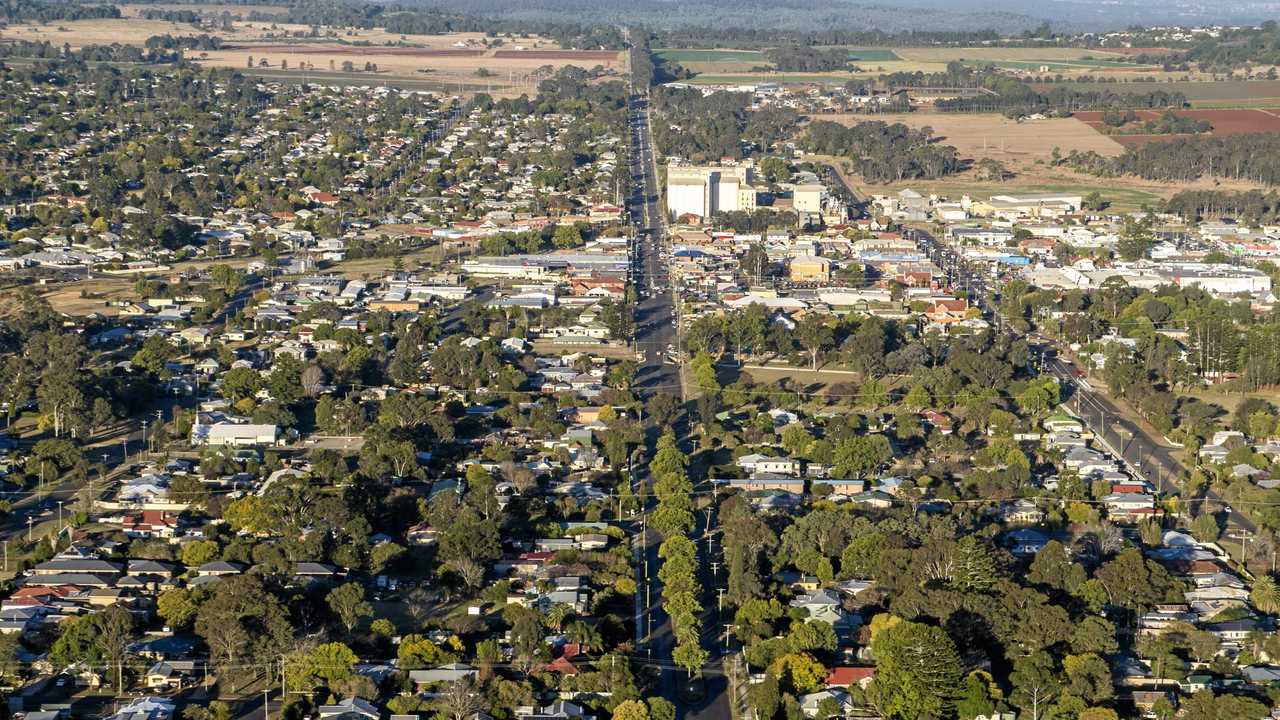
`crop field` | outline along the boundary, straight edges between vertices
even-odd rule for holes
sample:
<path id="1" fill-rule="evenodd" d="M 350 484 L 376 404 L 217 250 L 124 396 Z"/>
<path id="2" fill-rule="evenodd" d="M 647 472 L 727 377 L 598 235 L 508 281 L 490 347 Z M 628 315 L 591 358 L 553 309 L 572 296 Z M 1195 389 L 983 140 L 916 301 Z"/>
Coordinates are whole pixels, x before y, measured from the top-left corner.
<path id="1" fill-rule="evenodd" d="M 482 90 L 498 94 L 534 93 L 538 82 L 551 71 L 567 65 L 589 68 L 599 65 L 618 74 L 625 72 L 625 54 L 609 51 L 565 51 L 547 38 L 523 38 L 498 45 L 481 33 L 457 33 L 434 35 L 391 35 L 382 30 L 345 29 L 320 38 L 303 41 L 285 39 L 295 31 L 310 31 L 307 26 L 235 21 L 230 31 L 213 31 L 225 44 L 218 51 L 190 51 L 187 57 L 207 66 L 248 69 L 251 57 L 254 72 L 286 81 L 296 75 L 299 80 L 364 84 L 400 81 L 417 89 L 455 89 L 461 92 Z M 124 19 L 92 20 L 6 27 L 0 30 L 0 41 L 17 39 L 41 41 L 78 48 L 88 45 L 117 43 L 141 45 L 152 35 L 189 35 L 198 31 L 191 25 L 138 18 L 142 6 L 126 6 Z M 233 15 L 245 13 L 244 6 L 228 6 Z"/>
<path id="2" fill-rule="evenodd" d="M 896 49 L 896 54 L 904 60 L 920 62 L 945 63 L 952 61 L 988 61 L 992 62 L 1025 61 L 1031 62 L 1078 61 L 1089 59 L 1106 60 L 1122 60 L 1120 55 L 1096 49 L 1076 48 L 1016 48 L 994 47 L 924 47 Z"/>
<path id="3" fill-rule="evenodd" d="M 1207 120 L 1213 125 L 1212 135 L 1229 135 L 1260 132 L 1280 132 L 1280 110 L 1273 110 L 1249 108 L 1235 109 L 1194 109 L 1173 111 L 1180 116 Z M 1177 135 L 1148 135 L 1116 134 L 1109 137 L 1124 145 L 1138 145 L 1170 139 Z M 1100 130 L 1104 127 L 1102 112 L 1078 112 L 1073 118 L 1093 128 Z M 1139 121 L 1154 119 L 1159 116 L 1160 111 L 1136 111 Z"/>
<path id="4" fill-rule="evenodd" d="M 654 51 L 655 56 L 662 60 L 684 64 L 689 63 L 750 63 L 757 64 L 766 62 L 764 52 L 757 50 L 719 49 L 659 49 Z"/>
<path id="5" fill-rule="evenodd" d="M 1141 65 L 1115 60 L 1103 60 L 1090 58 L 1075 60 L 1002 60 L 968 59 L 961 61 L 965 66 L 975 67 L 991 65 L 1002 69 L 1041 72 L 1067 73 L 1071 72 L 1098 71 L 1147 72 L 1160 69 L 1156 66 Z"/>
<path id="6" fill-rule="evenodd" d="M 901 59 L 896 52 L 890 49 L 880 48 L 852 48 L 848 49 L 849 61 L 876 62 L 897 61 Z"/>
<path id="7" fill-rule="evenodd" d="M 1145 93 L 1156 89 L 1183 93 L 1192 105 L 1198 107 L 1280 107 L 1280 80 L 1243 80 L 1211 81 L 1180 80 L 1171 82 L 1149 83 L 1079 83 L 1033 84 L 1034 89 L 1045 91 L 1057 87 L 1067 87 L 1080 90 L 1106 90 L 1116 93 Z"/>
<path id="8" fill-rule="evenodd" d="M 701 76 L 695 82 L 714 84 L 765 82 L 797 83 L 812 82 L 839 84 L 853 78 L 875 77 L 883 73 L 904 72 L 944 72 L 949 62 L 957 61 L 972 66 L 992 64 L 1005 69 L 1036 72 L 1046 67 L 1048 72 L 1070 76 L 1086 74 L 1140 72 L 1146 75 L 1158 74 L 1159 68 L 1148 65 L 1137 65 L 1127 62 L 1125 54 L 1103 50 L 1076 48 L 905 47 L 901 48 L 858 48 L 840 46 L 847 51 L 850 62 L 860 66 L 860 72 L 845 74 L 828 73 L 826 78 L 815 80 L 796 73 L 781 77 L 767 77 L 751 71 L 766 59 L 761 51 L 724 49 L 694 50 L 677 49 L 656 51 L 662 57 L 679 63 Z"/>

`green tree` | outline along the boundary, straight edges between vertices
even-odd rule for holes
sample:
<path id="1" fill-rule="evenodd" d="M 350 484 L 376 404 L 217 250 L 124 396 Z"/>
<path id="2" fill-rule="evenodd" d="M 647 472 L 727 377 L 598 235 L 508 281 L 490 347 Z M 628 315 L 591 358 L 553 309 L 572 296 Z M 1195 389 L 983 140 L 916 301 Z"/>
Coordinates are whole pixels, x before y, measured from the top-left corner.
<path id="1" fill-rule="evenodd" d="M 365 600 L 365 592 L 363 586 L 354 582 L 349 582 L 335 588 L 328 593 L 326 600 L 330 608 L 348 633 L 352 632 L 363 618 L 373 616 L 372 606 Z"/>
<path id="2" fill-rule="evenodd" d="M 950 637 L 939 627 L 904 621 L 887 626 L 872 635 L 872 647 L 877 667 L 876 686 L 880 699 L 879 708 L 886 717 L 903 720 L 919 720 L 945 718 L 951 715 L 961 690 L 961 665 L 958 653 Z"/>
<path id="3" fill-rule="evenodd" d="M 188 628 L 195 619 L 198 608 L 194 601 L 191 591 L 187 588 L 175 587 L 164 590 L 158 597 L 156 603 L 156 613 L 164 620 L 165 624 L 176 631 Z"/>

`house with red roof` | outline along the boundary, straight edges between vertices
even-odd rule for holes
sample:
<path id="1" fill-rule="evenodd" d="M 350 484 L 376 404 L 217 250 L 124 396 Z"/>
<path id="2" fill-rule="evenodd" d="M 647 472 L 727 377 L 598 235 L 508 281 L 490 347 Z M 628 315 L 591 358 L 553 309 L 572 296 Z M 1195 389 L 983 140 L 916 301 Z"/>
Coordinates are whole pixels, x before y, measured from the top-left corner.
<path id="1" fill-rule="evenodd" d="M 130 537 L 147 537 L 170 538 L 175 535 L 178 525 L 178 518 L 175 514 L 160 510 L 143 510 L 142 512 L 125 515 L 121 522 L 125 534 Z"/>
<path id="2" fill-rule="evenodd" d="M 876 675 L 876 668 L 872 667 L 842 666 L 836 666 L 830 670 L 824 684 L 829 688 L 835 687 L 846 688 L 856 685 L 865 689 Z"/>

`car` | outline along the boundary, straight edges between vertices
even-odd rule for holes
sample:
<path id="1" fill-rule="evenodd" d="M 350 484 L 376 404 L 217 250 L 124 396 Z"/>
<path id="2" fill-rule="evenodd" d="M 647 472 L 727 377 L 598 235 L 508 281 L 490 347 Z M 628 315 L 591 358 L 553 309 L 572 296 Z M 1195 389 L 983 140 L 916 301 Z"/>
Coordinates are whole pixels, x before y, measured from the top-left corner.
<path id="1" fill-rule="evenodd" d="M 1077 378 L 1082 378 L 1086 376 L 1086 373 L 1082 370 L 1077 368 L 1072 370 L 1072 375 Z"/>

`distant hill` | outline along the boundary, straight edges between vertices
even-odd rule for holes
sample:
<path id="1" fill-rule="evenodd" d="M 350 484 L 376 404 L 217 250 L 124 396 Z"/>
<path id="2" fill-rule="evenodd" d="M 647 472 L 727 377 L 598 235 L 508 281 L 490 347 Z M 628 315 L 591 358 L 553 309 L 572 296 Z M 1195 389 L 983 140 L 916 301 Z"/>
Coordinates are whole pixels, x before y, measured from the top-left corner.
<path id="1" fill-rule="evenodd" d="M 838 0 L 822 2 L 805 0 L 418 0 L 423 7 L 495 17 L 532 21 L 635 24 L 657 28 L 694 26 L 805 31 L 838 27 L 854 30 L 877 30 L 894 33 L 913 30 L 934 31 L 968 31 L 994 28 L 1003 32 L 1019 32 L 1037 27 L 1044 19 L 1025 14 L 1004 11 L 990 12 L 969 8 L 959 10 L 868 4 Z"/>
<path id="2" fill-rule="evenodd" d="M 856 2 L 852 0 L 557 0 L 407 0 L 411 4 L 455 12 L 530 21 L 636 24 L 657 28 L 673 28 L 690 26 L 811 31 L 824 29 L 875 30 L 891 33 L 910 31 L 968 31 L 992 29 L 1002 33 L 1017 33 L 1034 28 L 1047 20 L 1058 30 L 1115 30 L 1132 24 L 1151 25 L 1177 24 L 1182 25 L 1256 23 L 1276 17 L 1276 0 L 1223 0 L 1214 4 L 1197 0 L 1035 0 L 894 0 L 893 4 Z"/>

